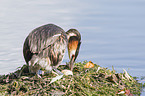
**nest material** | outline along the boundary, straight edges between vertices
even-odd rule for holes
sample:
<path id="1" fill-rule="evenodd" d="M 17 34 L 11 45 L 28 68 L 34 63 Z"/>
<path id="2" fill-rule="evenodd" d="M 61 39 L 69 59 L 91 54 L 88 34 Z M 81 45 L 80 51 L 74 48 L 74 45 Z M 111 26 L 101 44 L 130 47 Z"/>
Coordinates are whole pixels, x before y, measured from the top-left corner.
<path id="1" fill-rule="evenodd" d="M 46 74 L 41 77 L 43 78 L 38 78 L 37 76 L 33 74 L 29 74 L 28 69 L 29 68 L 25 65 L 15 72 L 7 75 L 1 75 L 0 78 L 0 95 L 48 95 L 57 96 L 62 95 L 67 96 L 71 95 L 76 96 L 76 95 L 80 96 L 84 96 L 109 95 L 118 95 L 122 94 L 124 95 L 128 95 L 132 94 L 139 95 L 141 94 L 142 87 L 142 83 L 138 83 L 134 78 L 127 73 L 126 72 L 122 73 L 116 73 L 114 69 L 112 71 L 106 68 L 103 68 L 96 64 L 95 63 L 93 67 L 87 68 L 86 67 L 86 63 L 89 63 L 86 61 L 82 62 L 80 62 L 75 64 L 75 66 L 73 70 L 73 76 L 63 76 L 63 78 L 51 84 L 49 84 L 52 78 L 56 76 L 55 74 L 51 73 Z M 63 65 L 62 65 L 57 69 L 62 70 L 67 69 L 67 66 Z"/>

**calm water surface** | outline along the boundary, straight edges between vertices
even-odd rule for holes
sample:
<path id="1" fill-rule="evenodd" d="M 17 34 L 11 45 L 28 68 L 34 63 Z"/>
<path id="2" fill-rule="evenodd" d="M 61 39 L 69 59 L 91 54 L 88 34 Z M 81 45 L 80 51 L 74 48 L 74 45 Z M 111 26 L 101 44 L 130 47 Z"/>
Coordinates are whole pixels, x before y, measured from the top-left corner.
<path id="1" fill-rule="evenodd" d="M 123 68 L 127 70 L 131 75 L 139 77 L 145 76 L 145 11 L 144 13 L 145 7 L 145 0 L 131 0 L 133 1 L 125 0 L 81 0 L 68 0 L 70 1 L 62 0 L 40 0 L 42 1 L 36 0 L 1 0 L 0 3 L 0 69 L 0 74 L 6 74 L 15 71 L 17 67 L 21 66 L 25 64 L 22 53 L 22 49 L 23 43 L 27 35 L 35 28 L 42 25 L 49 23 L 53 23 L 58 25 L 62 27 L 66 31 L 71 28 L 75 28 L 79 30 L 82 35 L 82 44 L 79 56 L 77 62 L 86 60 L 90 61 L 90 60 L 99 65 L 103 67 L 108 67 L 110 70 L 113 65 L 117 72 L 123 72 Z M 68 62 L 68 55 L 66 55 L 62 63 Z"/>

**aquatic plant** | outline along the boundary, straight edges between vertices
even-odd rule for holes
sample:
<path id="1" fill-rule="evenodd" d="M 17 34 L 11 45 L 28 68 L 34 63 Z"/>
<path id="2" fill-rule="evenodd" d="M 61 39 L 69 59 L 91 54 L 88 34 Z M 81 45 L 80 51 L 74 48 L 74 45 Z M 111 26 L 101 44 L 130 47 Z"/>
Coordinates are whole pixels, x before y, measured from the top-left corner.
<path id="1" fill-rule="evenodd" d="M 33 74 L 29 74 L 28 71 L 28 66 L 24 65 L 17 70 L 16 72 L 5 75 L 1 75 L 0 78 L 0 95 L 53 95 L 51 96 L 58 95 L 62 95 L 67 96 L 71 95 L 76 96 L 76 95 L 81 96 L 87 96 L 106 95 L 116 95 L 120 96 L 120 94 L 123 95 L 129 95 L 133 94 L 136 95 L 140 95 L 141 93 L 143 84 L 138 82 L 137 80 L 128 74 L 126 70 L 125 69 L 123 73 L 116 73 L 113 67 L 112 70 L 111 70 L 107 68 L 100 67 L 100 66 L 91 62 L 83 61 L 85 62 L 81 62 L 75 63 L 75 65 L 73 70 L 73 74 L 72 76 L 68 76 L 64 75 L 61 79 L 54 82 L 50 84 L 51 79 L 57 75 L 52 73 L 47 73 L 40 78 Z M 68 69 L 68 67 L 64 65 L 60 65 L 58 69 L 61 70 Z"/>

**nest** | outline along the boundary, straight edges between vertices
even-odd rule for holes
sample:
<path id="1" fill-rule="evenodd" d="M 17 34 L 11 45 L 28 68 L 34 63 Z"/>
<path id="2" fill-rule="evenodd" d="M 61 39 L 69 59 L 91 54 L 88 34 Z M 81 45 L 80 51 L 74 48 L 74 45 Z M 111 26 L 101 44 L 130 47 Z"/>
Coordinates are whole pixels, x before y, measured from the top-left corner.
<path id="1" fill-rule="evenodd" d="M 71 95 L 76 96 L 87 96 L 106 95 L 132 95 L 132 94 L 136 95 L 140 95 L 141 93 L 143 84 L 141 83 L 140 83 L 131 76 L 124 70 L 124 73 L 116 73 L 114 69 L 110 70 L 106 68 L 101 67 L 98 65 L 91 62 L 84 61 L 84 62 L 75 63 L 75 65 L 73 71 L 74 76 L 66 76 L 64 75 L 61 79 L 54 82 L 55 83 L 50 84 L 51 79 L 56 76 L 56 74 L 50 73 L 48 73 L 38 78 L 37 75 L 31 74 L 29 74 L 27 65 L 24 65 L 16 71 L 16 72 L 5 75 L 1 75 L 0 78 L 0 95 L 45 95 L 60 96 L 62 95 L 67 96 Z M 68 67 L 64 65 L 60 65 L 58 69 L 61 70 L 67 69 Z"/>

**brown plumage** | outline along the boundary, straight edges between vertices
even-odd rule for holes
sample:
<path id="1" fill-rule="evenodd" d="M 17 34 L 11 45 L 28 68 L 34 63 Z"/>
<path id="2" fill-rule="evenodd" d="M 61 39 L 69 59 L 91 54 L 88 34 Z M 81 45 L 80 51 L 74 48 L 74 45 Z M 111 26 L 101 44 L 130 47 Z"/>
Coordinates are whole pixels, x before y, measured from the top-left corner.
<path id="1" fill-rule="evenodd" d="M 76 59 L 78 55 L 80 46 L 81 44 L 81 36 L 79 32 L 75 29 L 71 29 L 66 32 L 68 40 L 68 52 L 70 60 L 69 66 L 71 70 L 73 70 L 73 66 Z"/>
<path id="2" fill-rule="evenodd" d="M 75 57 L 73 62 L 73 64 L 78 54 L 79 49 L 80 45 L 80 35 L 76 29 L 70 29 L 70 30 L 66 32 L 61 28 L 60 27 L 53 24 L 46 24 L 48 25 L 44 25 L 35 29 L 29 34 L 25 40 L 23 47 L 23 53 L 26 63 L 28 64 L 30 73 L 35 73 L 42 68 L 48 71 L 50 71 L 57 68 L 61 62 L 65 53 L 65 50 L 67 46 L 69 47 L 68 50 L 71 54 L 71 50 L 76 50 L 74 55 Z M 72 56 L 69 55 L 70 59 Z M 71 44 L 71 48 L 70 46 Z"/>

